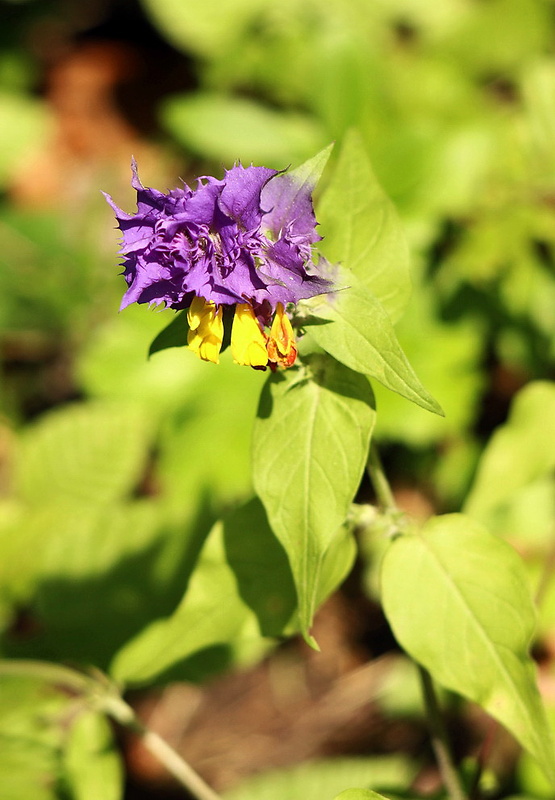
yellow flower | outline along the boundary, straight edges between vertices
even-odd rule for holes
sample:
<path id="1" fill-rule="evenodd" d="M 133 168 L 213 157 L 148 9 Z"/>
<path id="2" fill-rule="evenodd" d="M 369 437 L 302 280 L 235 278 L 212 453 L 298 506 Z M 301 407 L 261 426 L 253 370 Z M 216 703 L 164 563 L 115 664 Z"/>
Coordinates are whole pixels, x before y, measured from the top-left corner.
<path id="1" fill-rule="evenodd" d="M 235 311 L 231 334 L 231 349 L 234 362 L 240 365 L 245 365 L 253 367 L 265 367 L 268 362 L 268 354 L 266 348 L 266 336 L 259 323 L 250 304 L 237 304 Z"/>
<path id="2" fill-rule="evenodd" d="M 278 303 L 275 315 L 272 324 L 267 344 L 267 350 L 269 361 L 274 363 L 279 366 L 286 368 L 291 366 L 297 358 L 297 349 L 293 330 L 289 319 L 285 313 L 284 307 L 282 303 Z"/>
<path id="3" fill-rule="evenodd" d="M 190 307 L 187 312 L 187 317 L 189 325 L 189 330 L 187 338 L 188 346 L 203 360 L 218 364 L 223 335 L 222 307 L 216 308 L 215 303 L 206 301 L 202 298 L 195 296 Z"/>

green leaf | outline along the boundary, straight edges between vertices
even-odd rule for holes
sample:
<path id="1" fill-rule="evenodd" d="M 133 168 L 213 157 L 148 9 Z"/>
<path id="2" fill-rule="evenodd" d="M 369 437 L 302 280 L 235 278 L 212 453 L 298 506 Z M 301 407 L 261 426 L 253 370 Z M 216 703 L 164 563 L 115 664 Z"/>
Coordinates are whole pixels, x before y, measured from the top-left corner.
<path id="1" fill-rule="evenodd" d="M 279 205 L 280 200 L 287 200 L 287 206 L 283 202 L 282 213 L 283 220 L 293 219 L 296 212 L 297 197 L 302 197 L 307 190 L 312 193 L 320 179 L 328 161 L 334 145 L 331 143 L 314 156 L 294 169 L 276 176 L 273 181 L 274 204 Z M 276 187 L 279 187 L 279 191 L 276 195 Z M 290 191 L 293 185 L 295 192 Z"/>
<path id="2" fill-rule="evenodd" d="M 551 473 L 555 465 L 555 384 L 537 381 L 529 384 L 518 393 L 513 403 L 508 421 L 494 433 L 481 459 L 475 480 L 466 502 L 465 512 L 483 522 L 489 522 L 495 511 L 501 506 L 511 502 L 518 492 L 535 481 Z"/>
<path id="3" fill-rule="evenodd" d="M 202 362 L 192 353 L 188 353 L 189 358 L 201 367 L 189 385 L 183 389 L 180 410 L 173 418 L 166 419 L 160 442 L 160 454 L 157 465 L 157 473 L 164 488 L 165 501 L 179 514 L 184 502 L 184 486 L 191 497 L 209 491 L 213 502 L 221 499 L 227 504 L 252 496 L 250 445 L 252 428 L 261 387 L 265 377 L 263 372 L 234 365 L 230 353 L 224 354 L 218 366 Z M 153 361 L 163 358 L 163 354 L 157 354 Z"/>
<path id="4" fill-rule="evenodd" d="M 146 358 L 151 342 L 169 320 L 174 321 L 175 312 L 169 309 L 159 311 L 147 310 L 144 306 L 135 304 L 114 316 L 91 336 L 77 364 L 77 375 L 79 383 L 87 394 L 95 398 L 140 406 L 145 410 L 151 423 L 170 419 L 186 405 L 196 401 L 199 387 L 205 384 L 210 367 L 185 347 L 173 347 L 158 351 L 154 357 Z M 214 366 L 214 372 L 220 373 L 221 369 Z"/>
<path id="5" fill-rule="evenodd" d="M 158 620 L 125 645 L 115 658 L 111 671 L 116 679 L 132 683 L 146 683 L 198 651 L 217 644 L 232 643 L 240 639 L 258 642 L 260 635 L 280 635 L 295 609 L 295 595 L 289 567 L 285 554 L 270 530 L 263 508 L 257 500 L 253 500 L 216 524 L 207 539 L 181 604 L 170 617 Z"/>
<path id="6" fill-rule="evenodd" d="M 385 553 L 382 566 L 382 598 L 385 613 L 401 646 L 442 685 L 481 705 L 486 711 L 508 728 L 515 737 L 538 761 L 551 781 L 555 784 L 555 754 L 551 733 L 536 683 L 535 666 L 528 652 L 536 624 L 536 615 L 523 563 L 513 548 L 464 515 L 455 514 L 431 519 L 419 533 L 397 537 Z"/>
<path id="7" fill-rule="evenodd" d="M 317 121 L 306 114 L 295 111 L 273 109 L 251 99 L 227 96 L 216 92 L 204 92 L 172 97 L 163 103 L 161 113 L 164 124 L 181 144 L 206 157 L 229 163 L 238 159 L 246 163 L 263 164 L 281 169 L 291 161 L 304 159 L 307 155 L 320 149 L 325 139 Z"/>
<path id="8" fill-rule="evenodd" d="M 196 53 L 204 57 L 217 54 L 239 35 L 249 20 L 259 13 L 263 4 L 262 0 L 215 0 L 209 4 L 200 0 L 190 0 L 185 4 L 179 0 L 144 0 L 144 7 L 153 22 L 167 40 L 188 53 Z"/>
<path id="9" fill-rule="evenodd" d="M 0 187 L 4 188 L 8 183 L 16 170 L 32 152 L 34 148 L 40 147 L 46 136 L 51 130 L 52 121 L 48 114 L 45 104 L 25 95 L 0 91 L 0 115 L 2 122 L 0 129 Z"/>
<path id="10" fill-rule="evenodd" d="M 481 367 L 485 336 L 485 331 L 476 319 L 441 321 L 436 287 L 419 285 L 412 295 L 410 304 L 396 329 L 396 334 L 404 352 L 419 378 L 435 397 L 440 397 L 446 418 L 415 409 L 408 413 L 405 400 L 399 395 L 393 395 L 380 385 L 374 386 L 379 411 L 376 435 L 391 441 L 399 441 L 416 448 L 426 447 L 435 442 L 458 439 L 472 427 L 476 412 L 476 406 L 484 389 L 484 375 Z"/>
<path id="11" fill-rule="evenodd" d="M 189 327 L 187 320 L 187 311 L 183 310 L 177 314 L 171 322 L 155 337 L 150 346 L 148 354 L 150 356 L 159 351 L 169 348 L 186 346 Z"/>
<path id="12" fill-rule="evenodd" d="M 29 797 L 35 800 L 59 800 L 60 751 L 63 745 L 63 729 L 59 721 L 65 718 L 69 710 L 67 696 L 34 679 L 1 676 L 0 681 L 0 783 L 2 800 L 22 800 Z"/>
<path id="13" fill-rule="evenodd" d="M 348 510 L 359 485 L 367 456 L 369 442 L 375 419 L 372 391 L 364 378 L 325 355 L 313 355 L 305 368 L 272 375 L 263 390 L 253 433 L 253 477 L 255 488 L 265 507 L 273 530 L 287 552 L 297 587 L 302 632 L 307 636 L 315 609 L 323 558 L 346 518 Z"/>
<path id="14" fill-rule="evenodd" d="M 388 388 L 429 411 L 442 415 L 442 410 L 438 403 L 423 387 L 414 372 L 400 346 L 390 319 L 378 300 L 363 286 L 343 273 L 348 287 L 340 291 L 330 303 L 317 299 L 303 305 L 314 315 L 308 319 L 310 333 L 318 345 L 339 361 L 353 370 L 375 378 Z"/>
<path id="15" fill-rule="evenodd" d="M 401 223 L 394 206 L 379 185 L 371 167 L 366 150 L 359 133 L 352 129 L 345 137 L 333 176 L 317 206 L 317 216 L 324 239 L 321 246 L 322 252 L 333 263 L 341 263 L 352 271 L 360 284 L 366 287 L 382 305 L 393 323 L 399 319 L 407 305 L 411 290 L 409 270 L 409 252 Z"/>
<path id="16" fill-rule="evenodd" d="M 223 532 L 226 560 L 235 577 L 239 594 L 242 600 L 256 616 L 261 634 L 265 636 L 280 636 L 292 616 L 295 606 L 295 589 L 285 552 L 272 534 L 265 511 L 257 497 L 223 518 Z"/>
<path id="17" fill-rule="evenodd" d="M 145 465 L 150 435 L 148 420 L 145 414 L 133 406 L 98 404 L 74 404 L 48 413 L 25 431 L 17 457 L 16 486 L 22 498 L 30 504 L 40 506 L 55 499 L 94 505 L 109 504 L 133 491 Z"/>
<path id="18" fill-rule="evenodd" d="M 140 500 L 125 505 L 96 508 L 80 504 L 50 503 L 26 516 L 14 531 L 14 545 L 7 550 L 2 544 L 2 556 L 7 557 L 7 568 L 2 564 L 2 577 L 17 576 L 17 571 L 25 562 L 25 584 L 20 590 L 32 616 L 41 620 L 41 625 L 24 637 L 6 635 L 2 645 L 9 654 L 29 658 L 49 658 L 54 652 L 58 659 L 95 665 L 104 670 L 121 646 L 153 620 L 172 612 L 182 596 L 184 584 L 200 547 L 198 540 L 209 526 L 205 512 L 197 524 L 170 526 L 162 515 L 159 502 Z"/>
<path id="19" fill-rule="evenodd" d="M 357 553 L 357 544 L 354 537 L 352 526 L 347 522 L 336 532 L 324 554 L 320 570 L 315 602 L 315 608 L 324 602 L 341 583 L 350 571 Z"/>
<path id="20" fill-rule="evenodd" d="M 348 789 L 335 796 L 334 800 L 387 800 L 387 798 L 383 795 L 367 789 Z"/>
<path id="21" fill-rule="evenodd" d="M 341 758 L 309 762 L 288 769 L 274 770 L 254 776 L 239 786 L 224 794 L 224 800 L 330 800 L 347 785 L 354 783 L 364 786 L 370 785 L 403 792 L 415 777 L 417 769 L 405 756 L 392 755 L 367 758 Z M 381 799 L 381 795 L 371 792 L 370 797 Z"/>
<path id="22" fill-rule="evenodd" d="M 115 748 L 110 727 L 103 715 L 87 709 L 75 719 L 70 729 L 64 752 L 65 777 L 71 791 L 72 800 L 120 800 L 123 793 L 123 773 L 121 761 Z"/>

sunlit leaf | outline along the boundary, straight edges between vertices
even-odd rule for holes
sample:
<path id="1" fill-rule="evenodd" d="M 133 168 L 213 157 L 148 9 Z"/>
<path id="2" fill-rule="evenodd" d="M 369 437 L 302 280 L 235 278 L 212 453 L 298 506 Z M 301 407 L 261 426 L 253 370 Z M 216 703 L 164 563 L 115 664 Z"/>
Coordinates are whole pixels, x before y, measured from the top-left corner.
<path id="1" fill-rule="evenodd" d="M 320 149 L 325 142 L 324 134 L 317 121 L 304 113 L 290 110 L 277 111 L 254 100 L 215 93 L 198 93 L 194 95 L 177 96 L 167 100 L 162 107 L 162 118 L 166 126 L 180 143 L 205 157 L 231 164 L 236 160 L 283 169 L 293 160 L 302 159 Z"/>
<path id="2" fill-rule="evenodd" d="M 336 359 L 353 370 L 375 378 L 386 387 L 433 413 L 442 414 L 441 407 L 420 383 L 399 344 L 394 329 L 388 316 L 379 302 L 366 288 L 354 281 L 339 292 L 330 302 L 312 301 L 309 307 L 316 318 L 309 328 L 311 335 L 318 344 Z M 350 276 L 342 272 L 342 277 L 348 281 Z"/>
<path id="3" fill-rule="evenodd" d="M 120 800 L 123 792 L 123 772 L 120 757 L 115 749 L 111 729 L 104 716 L 96 712 L 87 710 L 80 714 L 71 725 L 64 750 L 64 766 L 65 778 L 70 788 L 72 800 L 95 800 L 100 797 L 104 800 Z"/>
<path id="4" fill-rule="evenodd" d="M 333 263 L 341 263 L 353 272 L 361 285 L 367 287 L 375 298 L 379 300 L 392 322 L 396 322 L 402 314 L 410 298 L 409 253 L 401 222 L 392 203 L 380 187 L 374 174 L 360 136 L 357 132 L 352 131 L 346 135 L 333 176 L 318 205 L 317 214 L 324 240 L 321 247 L 327 258 Z"/>
<path id="5" fill-rule="evenodd" d="M 555 385 L 548 382 L 532 382 L 520 391 L 513 402 L 509 418 L 506 424 L 495 431 L 481 459 L 476 477 L 466 502 L 465 512 L 484 522 L 488 522 L 492 514 L 504 504 L 509 503 L 518 492 L 543 476 L 550 474 L 555 466 Z"/>
<path id="6" fill-rule="evenodd" d="M 330 800 L 348 784 L 356 783 L 361 786 L 373 786 L 394 791 L 404 791 L 416 775 L 416 767 L 409 759 L 403 756 L 392 755 L 367 758 L 343 758 L 314 761 L 288 769 L 274 770 L 254 776 L 236 788 L 223 794 L 224 800 Z M 381 795 L 372 792 L 361 796 L 360 800 L 381 799 Z M 348 790 L 360 792 L 364 790 Z"/>
<path id="7" fill-rule="evenodd" d="M 133 491 L 144 467 L 150 435 L 148 419 L 140 409 L 133 407 L 97 404 L 73 404 L 53 411 L 28 428 L 23 435 L 17 459 L 17 487 L 23 499 L 34 506 L 54 500 L 66 500 L 97 505 L 111 502 Z"/>
<path id="8" fill-rule="evenodd" d="M 21 800 L 26 797 L 35 800 L 59 800 L 60 755 L 63 744 L 63 730 L 61 725 L 55 723 L 67 712 L 68 698 L 39 682 L 17 677 L 1 677 L 0 682 L 0 780 L 2 800 Z"/>
<path id="9" fill-rule="evenodd" d="M 325 355 L 314 355 L 307 366 L 300 370 L 272 376 L 264 388 L 253 433 L 253 478 L 256 491 L 266 508 L 271 526 L 288 554 L 296 583 L 302 629 L 307 635 L 314 613 L 323 558 L 344 521 L 359 484 L 366 461 L 369 441 L 375 418 L 371 389 L 364 378 Z"/>
<path id="10" fill-rule="evenodd" d="M 185 4 L 178 0 L 143 0 L 143 4 L 152 21 L 166 38 L 176 46 L 184 49 L 187 53 L 194 52 L 204 56 L 216 54 L 238 35 L 244 26 L 263 6 L 262 0 L 216 0 L 208 4 L 200 0 L 191 0 Z"/>
<path id="11" fill-rule="evenodd" d="M 550 729 L 536 683 L 535 666 L 528 652 L 536 623 L 536 615 L 523 563 L 513 548 L 464 515 L 448 515 L 431 519 L 420 532 L 401 536 L 393 540 L 384 557 L 382 567 L 382 599 L 385 612 L 400 645 L 442 685 L 477 703 L 508 728 L 520 743 L 536 758 L 551 781 L 555 784 L 555 753 Z"/>
<path id="12" fill-rule="evenodd" d="M 213 498 L 221 498 L 226 502 L 247 498 L 252 492 L 250 445 L 252 427 L 264 374 L 259 371 L 235 365 L 228 351 L 221 359 L 218 366 L 202 362 L 192 353 L 187 354 L 194 363 L 194 378 L 183 393 L 180 411 L 172 421 L 167 419 L 161 438 L 158 472 L 165 491 L 164 498 L 178 513 L 184 502 L 184 486 L 188 497 L 209 491 Z M 153 357 L 152 361 L 165 356 L 161 353 Z M 197 372 L 197 363 L 201 369 Z"/>
<path id="13" fill-rule="evenodd" d="M 438 441 L 456 440 L 472 425 L 485 379 L 480 366 L 484 344 L 484 329 L 474 320 L 454 321 L 446 322 L 439 319 L 438 303 L 433 290 L 418 286 L 396 330 L 399 341 L 411 365 L 421 381 L 440 402 L 445 412 L 445 418 L 416 409 L 408 410 L 403 396 L 389 392 L 377 382 L 374 388 L 379 411 L 376 434 L 390 441 L 401 441 L 415 448 L 426 446 Z"/>

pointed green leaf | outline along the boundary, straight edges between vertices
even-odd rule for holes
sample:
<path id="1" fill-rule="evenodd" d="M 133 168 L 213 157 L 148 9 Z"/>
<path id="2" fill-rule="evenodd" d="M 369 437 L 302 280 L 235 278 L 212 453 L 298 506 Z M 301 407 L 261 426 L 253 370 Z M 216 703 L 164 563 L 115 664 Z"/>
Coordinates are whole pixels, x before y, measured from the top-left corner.
<path id="1" fill-rule="evenodd" d="M 298 196 L 302 197 L 307 190 L 311 194 L 319 181 L 334 146 L 332 142 L 313 157 L 294 169 L 278 175 L 272 180 L 272 193 L 276 193 L 276 185 L 282 187 L 281 191 L 288 201 L 288 206 L 283 206 L 283 218 L 289 220 L 294 217 L 295 202 Z M 297 194 L 292 194 L 290 186 L 295 186 Z M 264 198 L 264 189 L 261 197 Z M 279 199 L 279 193 L 275 203 Z"/>
<path id="2" fill-rule="evenodd" d="M 182 310 L 172 320 L 155 338 L 152 342 L 149 348 L 148 355 L 150 356 L 159 351 L 169 348 L 186 346 L 189 327 L 187 320 L 187 310 Z"/>
<path id="3" fill-rule="evenodd" d="M 401 646 L 441 684 L 477 703 L 508 728 L 524 748 L 534 755 L 555 786 L 555 755 L 551 733 L 536 682 L 534 664 L 528 652 L 535 627 L 536 615 L 523 563 L 513 548 L 464 515 L 454 514 L 431 519 L 418 534 L 404 535 L 395 539 L 386 552 L 382 566 L 382 596 L 385 613 Z"/>
<path id="4" fill-rule="evenodd" d="M 358 132 L 352 130 L 346 135 L 333 176 L 317 207 L 317 216 L 324 239 L 321 246 L 322 252 L 333 263 L 341 263 L 355 274 L 361 284 L 368 288 L 380 302 L 394 323 L 400 318 L 409 300 L 411 289 L 409 270 L 409 253 L 401 222 L 392 203 L 380 187 L 371 167 L 365 147 Z"/>
<path id="5" fill-rule="evenodd" d="M 366 379 L 325 355 L 313 355 L 305 368 L 272 375 L 263 390 L 253 434 L 253 477 L 255 488 L 265 507 L 273 530 L 288 554 L 297 588 L 301 626 L 306 635 L 311 624 L 317 597 L 323 558 L 344 521 L 362 476 L 375 417 L 372 392 Z"/>
<path id="6" fill-rule="evenodd" d="M 120 758 L 114 747 L 113 737 L 109 724 L 103 715 L 88 709 L 77 717 L 70 728 L 64 752 L 65 777 L 70 788 L 72 800 L 120 800 L 123 793 L 123 772 Z"/>
<path id="7" fill-rule="evenodd" d="M 438 403 L 422 386 L 400 346 L 390 319 L 378 300 L 364 287 L 344 273 L 342 276 L 348 288 L 340 290 L 330 303 L 318 299 L 305 305 L 314 316 L 308 319 L 310 333 L 318 345 L 342 363 L 356 371 L 375 378 L 386 387 L 427 410 L 442 415 L 442 410 Z"/>

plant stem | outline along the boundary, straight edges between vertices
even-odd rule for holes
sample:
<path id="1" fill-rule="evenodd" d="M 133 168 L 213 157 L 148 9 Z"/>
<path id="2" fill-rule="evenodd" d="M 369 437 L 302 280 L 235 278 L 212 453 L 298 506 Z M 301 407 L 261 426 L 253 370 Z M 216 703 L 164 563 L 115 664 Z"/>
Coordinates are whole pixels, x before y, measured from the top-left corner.
<path id="1" fill-rule="evenodd" d="M 419 672 L 432 745 L 442 780 L 451 800 L 467 800 L 461 785 L 458 774 L 451 755 L 446 732 L 432 679 L 428 671 L 419 664 L 415 662 Z M 401 514 L 383 468 L 376 446 L 372 440 L 367 465 L 367 470 L 375 491 L 379 506 L 385 514 L 389 514 L 393 517 Z"/>
<path id="2" fill-rule="evenodd" d="M 176 779 L 189 793 L 199 800 L 220 800 L 219 796 L 210 787 L 174 749 L 160 736 L 146 727 L 137 717 L 132 707 L 123 700 L 119 694 L 104 695 L 100 700 L 100 708 L 118 723 L 139 736 L 144 746 Z"/>
<path id="3" fill-rule="evenodd" d="M 368 473 L 376 494 L 378 502 L 384 512 L 393 511 L 397 512 L 399 511 L 392 491 L 384 471 L 382 463 L 373 439 L 371 442 L 367 466 Z"/>
<path id="4" fill-rule="evenodd" d="M 105 676 L 100 673 L 95 677 L 61 665 L 37 660 L 0 660 L 0 676 L 31 678 L 66 688 L 88 700 L 91 707 L 103 712 L 111 717 L 114 721 L 138 735 L 146 749 L 157 759 L 196 800 L 220 800 L 220 798 L 175 750 L 156 733 L 148 729 L 137 717 L 132 707 L 123 700 L 114 684 Z"/>
<path id="5" fill-rule="evenodd" d="M 96 683 L 93 679 L 83 673 L 65 666 L 40 660 L 14 660 L 0 660 L 0 677 L 20 677 L 33 679 L 59 686 L 79 694 L 85 694 L 90 693 Z"/>
<path id="6" fill-rule="evenodd" d="M 443 782 L 451 800 L 467 800 L 461 785 L 458 774 L 453 762 L 448 743 L 447 735 L 441 714 L 434 685 L 430 674 L 424 667 L 417 665 L 419 673 L 432 744 Z"/>
<path id="7" fill-rule="evenodd" d="M 477 756 L 476 770 L 469 783 L 468 795 L 472 800 L 476 800 L 480 795 L 480 782 L 488 760 L 494 747 L 499 730 L 499 724 L 495 719 L 490 719 L 488 730 Z"/>
<path id="8" fill-rule="evenodd" d="M 118 694 L 103 698 L 101 703 L 103 710 L 121 725 L 127 728 L 140 737 L 143 745 L 176 779 L 192 795 L 199 800 L 220 800 L 219 796 L 166 741 L 156 733 L 147 728 L 137 717 L 132 707 L 127 704 Z"/>

